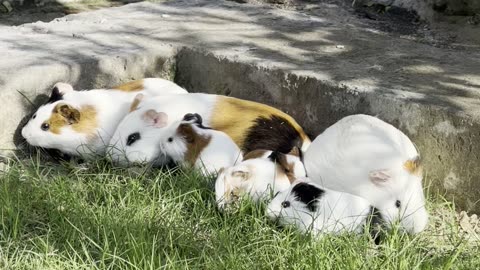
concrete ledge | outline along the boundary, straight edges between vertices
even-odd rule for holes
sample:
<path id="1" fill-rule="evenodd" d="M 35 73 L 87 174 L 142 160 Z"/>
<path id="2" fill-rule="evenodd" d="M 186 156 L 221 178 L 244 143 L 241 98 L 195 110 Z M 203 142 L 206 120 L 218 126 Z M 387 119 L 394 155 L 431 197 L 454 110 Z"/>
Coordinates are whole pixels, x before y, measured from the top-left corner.
<path id="1" fill-rule="evenodd" d="M 22 142 L 15 133 L 21 126 L 21 121 L 32 109 L 20 92 L 33 101 L 40 94 L 46 94 L 56 81 L 69 81 L 79 88 L 99 87 L 146 76 L 157 76 L 171 78 L 191 91 L 202 91 L 230 95 L 264 102 L 278 107 L 293 115 L 314 136 L 345 115 L 356 113 L 372 114 L 392 123 L 407 133 L 418 146 L 427 165 L 427 179 L 435 191 L 445 192 L 466 210 L 480 212 L 480 171 L 479 165 L 480 141 L 480 74 L 480 54 L 479 50 L 453 51 L 424 45 L 376 31 L 349 16 L 317 16 L 267 7 L 210 0 L 184 1 L 160 4 L 141 3 L 87 13 L 67 16 L 49 23 L 36 23 L 13 27 L 0 27 L 0 49 L 7 60 L 0 63 L 0 99 L 7 102 L 0 110 L 1 149 L 14 149 Z"/>

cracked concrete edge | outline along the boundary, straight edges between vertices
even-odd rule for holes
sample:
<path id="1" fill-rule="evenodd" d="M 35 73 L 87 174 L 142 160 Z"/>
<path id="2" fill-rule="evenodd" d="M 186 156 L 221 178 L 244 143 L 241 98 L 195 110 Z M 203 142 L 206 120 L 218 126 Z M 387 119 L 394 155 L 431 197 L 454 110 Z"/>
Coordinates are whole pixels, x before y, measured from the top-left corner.
<path id="1" fill-rule="evenodd" d="M 402 99 L 390 94 L 374 92 L 360 92 L 345 86 L 310 77 L 233 61 L 225 57 L 199 50 L 182 49 L 177 56 L 177 67 L 176 82 L 194 92 L 206 92 L 228 95 L 262 102 L 279 108 L 290 114 L 305 128 L 306 132 L 314 136 L 343 117 L 351 114 L 362 113 L 376 116 L 394 125 L 410 136 L 420 151 L 426 168 L 424 177 L 425 185 L 435 194 L 439 193 L 454 201 L 460 209 L 480 213 L 480 184 L 478 180 L 480 173 L 480 125 L 464 113 L 450 110 L 435 105 L 422 103 L 408 99 Z"/>

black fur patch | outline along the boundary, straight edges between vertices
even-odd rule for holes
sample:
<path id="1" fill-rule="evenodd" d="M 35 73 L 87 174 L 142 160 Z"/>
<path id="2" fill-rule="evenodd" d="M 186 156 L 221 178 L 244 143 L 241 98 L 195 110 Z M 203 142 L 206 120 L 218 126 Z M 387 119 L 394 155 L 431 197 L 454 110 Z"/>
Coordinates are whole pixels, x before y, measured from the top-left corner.
<path id="1" fill-rule="evenodd" d="M 197 113 L 189 113 L 185 115 L 184 114 L 183 121 L 191 122 L 195 124 L 200 128 L 205 129 L 212 129 L 209 127 L 207 127 L 203 125 L 203 118 Z"/>
<path id="2" fill-rule="evenodd" d="M 280 157 L 278 156 L 282 154 L 277 151 L 272 151 L 272 152 L 268 157 L 268 159 L 275 163 L 277 163 Z"/>
<path id="3" fill-rule="evenodd" d="M 296 198 L 300 201 L 306 204 L 308 209 L 314 213 L 317 209 L 318 205 L 316 199 L 318 199 L 323 195 L 325 191 L 313 185 L 307 184 L 309 183 L 305 183 L 301 182 L 303 183 L 299 183 L 292 188 L 292 193 L 294 193 Z"/>
<path id="4" fill-rule="evenodd" d="M 276 151 L 287 154 L 291 151 L 294 146 L 301 147 L 302 142 L 299 134 L 295 128 L 284 118 L 279 116 L 274 115 L 269 118 L 264 117 L 260 117 L 255 120 L 255 124 L 248 130 L 242 151 L 249 152 L 258 149 L 262 149 Z"/>
<path id="5" fill-rule="evenodd" d="M 47 100 L 47 104 L 49 103 L 53 103 L 59 100 L 62 100 L 63 98 L 63 93 L 62 95 L 57 87 L 54 87 L 52 90 L 52 92 L 50 97 L 48 101 Z"/>

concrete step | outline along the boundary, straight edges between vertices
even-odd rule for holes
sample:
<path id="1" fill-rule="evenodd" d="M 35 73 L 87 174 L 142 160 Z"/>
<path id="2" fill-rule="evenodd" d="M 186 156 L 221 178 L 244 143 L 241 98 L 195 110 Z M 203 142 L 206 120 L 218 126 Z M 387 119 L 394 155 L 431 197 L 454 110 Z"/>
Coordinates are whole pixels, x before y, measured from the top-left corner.
<path id="1" fill-rule="evenodd" d="M 480 49 L 458 50 L 435 47 L 378 31 L 340 12 L 312 14 L 263 6 L 211 0 L 185 0 L 160 4 L 142 3 L 67 16 L 48 23 L 41 22 L 13 27 L 0 26 L 0 50 L 3 54 L 0 63 L 0 98 L 3 102 L 0 112 L 0 146 L 4 155 L 12 152 L 21 142 L 19 131 L 32 107 L 27 99 L 38 105 L 56 81 L 71 82 L 77 89 L 109 86 L 144 76 L 159 76 L 172 79 L 189 90 L 224 94 L 259 101 L 281 108 L 296 118 L 314 136 L 344 116 L 355 113 L 365 113 L 375 115 L 397 126 L 412 138 L 420 150 L 427 168 L 426 182 L 432 184 L 432 189 L 446 194 L 465 210 L 480 212 L 480 169 L 479 165 L 480 140 Z"/>

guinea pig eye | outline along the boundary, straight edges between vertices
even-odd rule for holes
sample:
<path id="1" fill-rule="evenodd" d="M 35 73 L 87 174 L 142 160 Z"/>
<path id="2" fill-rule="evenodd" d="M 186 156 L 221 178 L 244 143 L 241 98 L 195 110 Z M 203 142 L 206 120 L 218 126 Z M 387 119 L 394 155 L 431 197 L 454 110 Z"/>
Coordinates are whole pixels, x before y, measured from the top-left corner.
<path id="1" fill-rule="evenodd" d="M 281 204 L 282 208 L 286 208 L 290 207 L 290 202 L 288 201 L 283 201 Z"/>
<path id="2" fill-rule="evenodd" d="M 32 119 L 35 119 L 36 118 L 36 114 L 35 113 L 32 117 Z"/>
<path id="3" fill-rule="evenodd" d="M 400 200 L 396 200 L 395 204 L 396 208 L 400 208 L 401 207 L 401 203 Z"/>
<path id="4" fill-rule="evenodd" d="M 130 134 L 127 139 L 127 146 L 130 146 L 131 145 L 141 138 L 140 134 L 137 132 Z"/>
<path id="5" fill-rule="evenodd" d="M 45 131 L 49 130 L 49 126 L 50 127 L 48 123 L 42 123 L 41 128 L 44 132 Z"/>
<path id="6" fill-rule="evenodd" d="M 173 138 L 171 137 L 169 137 L 168 140 L 168 142 L 173 142 Z"/>

